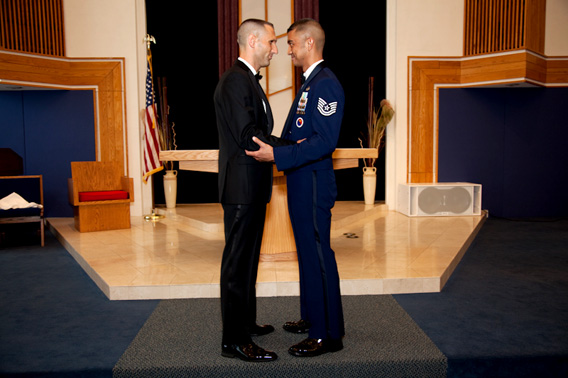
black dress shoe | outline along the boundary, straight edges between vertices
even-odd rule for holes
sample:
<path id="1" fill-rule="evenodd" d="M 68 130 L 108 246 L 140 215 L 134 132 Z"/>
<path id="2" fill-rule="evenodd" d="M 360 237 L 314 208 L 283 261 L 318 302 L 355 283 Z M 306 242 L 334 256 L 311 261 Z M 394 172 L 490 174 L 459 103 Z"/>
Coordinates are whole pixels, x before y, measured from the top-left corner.
<path id="1" fill-rule="evenodd" d="M 260 336 L 268 334 L 275 331 L 274 326 L 270 325 L 253 325 L 255 326 L 249 328 L 248 330 L 250 335 L 253 336 Z"/>
<path id="2" fill-rule="evenodd" d="M 289 348 L 289 353 L 295 356 L 300 357 L 311 357 L 320 355 L 329 352 L 335 352 L 343 349 L 343 345 L 341 339 L 321 339 L 307 338 L 301 342 Z"/>
<path id="3" fill-rule="evenodd" d="M 284 330 L 294 333 L 306 333 L 308 332 L 311 325 L 309 321 L 307 321 L 300 319 L 302 320 L 296 321 L 286 322 L 283 326 Z"/>
<path id="4" fill-rule="evenodd" d="M 277 359 L 277 354 L 271 351 L 267 351 L 252 342 L 247 344 L 241 345 L 228 344 L 223 344 L 222 349 L 222 356 L 230 358 L 236 357 L 244 361 L 251 362 L 259 362 L 272 361 Z"/>

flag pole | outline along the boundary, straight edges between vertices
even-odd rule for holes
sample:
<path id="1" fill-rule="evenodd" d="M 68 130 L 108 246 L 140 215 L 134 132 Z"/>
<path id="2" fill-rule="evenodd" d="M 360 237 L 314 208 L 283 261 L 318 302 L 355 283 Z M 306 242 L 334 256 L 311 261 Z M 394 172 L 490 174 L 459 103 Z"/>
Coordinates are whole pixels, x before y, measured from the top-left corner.
<path id="1" fill-rule="evenodd" d="M 151 43 L 157 44 L 155 39 L 152 35 L 147 34 L 144 40 L 147 45 L 147 55 L 146 53 L 147 65 L 145 117 L 144 150 L 144 172 L 143 179 L 146 184 L 148 178 L 152 178 L 153 173 L 163 169 L 159 160 L 156 160 L 156 132 L 155 128 L 157 123 L 156 118 L 153 83 Z M 150 221 L 156 221 L 165 217 L 161 215 L 155 213 L 154 195 L 153 184 L 151 188 L 152 194 L 152 213 L 144 215 L 144 219 Z M 156 166 L 158 162 L 160 165 Z M 158 152 L 159 155 L 159 147 Z"/>

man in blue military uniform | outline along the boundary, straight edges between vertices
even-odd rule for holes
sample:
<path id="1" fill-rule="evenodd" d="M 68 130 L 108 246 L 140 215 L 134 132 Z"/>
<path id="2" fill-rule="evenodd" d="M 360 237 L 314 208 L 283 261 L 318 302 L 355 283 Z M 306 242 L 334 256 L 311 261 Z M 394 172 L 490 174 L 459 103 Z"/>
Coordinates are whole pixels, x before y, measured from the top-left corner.
<path id="1" fill-rule="evenodd" d="M 317 20 L 303 19 L 292 24 L 288 30 L 288 52 L 294 65 L 303 69 L 305 80 L 292 105 L 282 133 L 282 138 L 303 142 L 292 145 L 272 147 L 256 138 L 252 138 L 261 148 L 256 152 L 247 151 L 247 155 L 255 157 L 258 161 L 275 161 L 278 171 L 284 171 L 287 179 L 288 206 L 296 243 L 299 264 L 300 286 L 301 320 L 284 323 L 284 330 L 296 333 L 309 332 L 308 338 L 289 348 L 289 353 L 296 356 L 309 357 L 343 349 L 344 323 L 338 273 L 335 256 L 330 244 L 331 209 L 335 202 L 337 191 L 332 162 L 332 154 L 337 145 L 344 109 L 344 92 L 336 76 L 323 64 L 323 49 L 326 35 Z"/>

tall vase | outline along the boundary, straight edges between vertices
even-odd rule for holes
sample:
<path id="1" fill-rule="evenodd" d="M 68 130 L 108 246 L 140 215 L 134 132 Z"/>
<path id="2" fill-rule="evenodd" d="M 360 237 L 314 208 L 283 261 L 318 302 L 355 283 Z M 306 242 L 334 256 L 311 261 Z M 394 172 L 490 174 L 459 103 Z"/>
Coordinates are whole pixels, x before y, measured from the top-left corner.
<path id="1" fill-rule="evenodd" d="M 376 167 L 363 167 L 363 181 L 364 197 L 364 201 L 366 205 L 370 205 L 375 203 L 376 181 Z"/>
<path id="2" fill-rule="evenodd" d="M 166 209 L 172 209 L 176 207 L 177 187 L 177 170 L 166 170 L 166 173 L 163 178 L 164 186 L 164 192 L 166 203 Z"/>

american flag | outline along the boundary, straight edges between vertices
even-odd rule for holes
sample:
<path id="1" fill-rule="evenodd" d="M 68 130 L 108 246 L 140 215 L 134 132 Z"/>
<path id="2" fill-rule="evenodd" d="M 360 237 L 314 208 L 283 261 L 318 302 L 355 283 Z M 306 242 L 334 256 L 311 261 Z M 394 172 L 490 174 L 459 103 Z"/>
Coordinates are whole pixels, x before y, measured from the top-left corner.
<path id="1" fill-rule="evenodd" d="M 148 49 L 147 64 L 146 93 L 146 107 L 144 125 L 145 123 L 144 148 L 144 163 L 143 180 L 146 183 L 149 176 L 163 169 L 163 167 L 159 159 L 159 146 L 157 128 L 156 104 L 155 104 L 153 83 L 152 78 L 151 53 Z"/>

